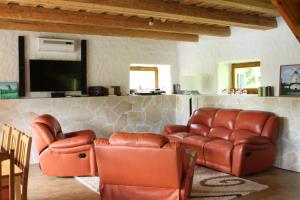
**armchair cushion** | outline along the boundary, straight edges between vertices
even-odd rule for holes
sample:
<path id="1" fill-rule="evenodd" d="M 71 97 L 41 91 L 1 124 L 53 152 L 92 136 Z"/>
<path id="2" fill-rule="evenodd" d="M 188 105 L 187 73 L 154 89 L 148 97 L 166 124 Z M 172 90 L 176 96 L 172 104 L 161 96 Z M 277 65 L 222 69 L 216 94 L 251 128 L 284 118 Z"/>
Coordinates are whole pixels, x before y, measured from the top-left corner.
<path id="1" fill-rule="evenodd" d="M 78 132 L 77 132 L 66 134 L 65 133 L 66 137 L 65 139 L 58 140 L 50 144 L 50 147 L 53 148 L 70 148 L 79 146 L 93 143 L 94 138 L 95 140 L 95 135 L 93 132 L 89 131 L 80 131 Z"/>

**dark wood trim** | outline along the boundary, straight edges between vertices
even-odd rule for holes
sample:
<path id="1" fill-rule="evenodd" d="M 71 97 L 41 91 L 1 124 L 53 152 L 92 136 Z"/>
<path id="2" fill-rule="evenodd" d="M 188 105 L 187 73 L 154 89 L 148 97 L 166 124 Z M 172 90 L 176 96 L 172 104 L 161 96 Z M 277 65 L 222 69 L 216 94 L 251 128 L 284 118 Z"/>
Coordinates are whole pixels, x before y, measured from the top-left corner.
<path id="1" fill-rule="evenodd" d="M 260 67 L 261 62 L 260 61 L 256 61 L 254 62 L 238 63 L 234 63 L 232 64 L 231 73 L 231 86 L 232 88 L 236 88 L 235 83 L 235 69 L 240 68 L 256 67 Z M 256 88 L 244 88 L 247 89 L 247 93 L 250 94 L 258 94 L 258 89 Z"/>

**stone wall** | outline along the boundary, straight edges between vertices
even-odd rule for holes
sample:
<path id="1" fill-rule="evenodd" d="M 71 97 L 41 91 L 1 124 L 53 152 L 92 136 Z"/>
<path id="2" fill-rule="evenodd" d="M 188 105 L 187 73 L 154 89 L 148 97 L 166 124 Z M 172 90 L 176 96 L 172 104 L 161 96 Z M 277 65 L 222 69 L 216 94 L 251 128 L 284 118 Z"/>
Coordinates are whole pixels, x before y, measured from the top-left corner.
<path id="1" fill-rule="evenodd" d="M 281 128 L 277 146 L 277 156 L 275 162 L 275 166 L 285 169 L 300 172 L 300 99 L 291 97 L 267 97 L 245 96 L 177 96 L 176 104 L 177 106 L 176 121 L 181 124 L 186 124 L 189 114 L 188 104 L 189 98 L 193 98 L 193 108 L 207 107 L 228 108 L 251 110 L 271 111 L 281 117 Z"/>
<path id="2" fill-rule="evenodd" d="M 17 128 L 31 135 L 31 123 L 33 119 L 39 115 L 47 113 L 56 117 L 60 122 L 64 132 L 68 132 L 85 129 L 90 129 L 96 132 L 97 137 L 107 137 L 115 131 L 142 132 L 150 132 L 161 133 L 163 125 L 176 122 L 175 116 L 176 106 L 176 97 L 171 95 L 164 95 L 160 96 L 127 96 L 91 97 L 69 98 L 51 98 L 29 99 L 0 100 L 0 120 L 1 124 L 8 123 Z M 38 161 L 38 156 L 33 145 L 31 157 L 31 162 L 34 163 Z"/>
<path id="3" fill-rule="evenodd" d="M 166 124 L 185 124 L 189 118 L 189 99 L 192 98 L 193 102 L 193 110 L 200 107 L 237 108 L 251 110 L 261 110 L 273 112 L 280 116 L 282 121 L 280 134 L 277 145 L 277 154 L 275 166 L 285 169 L 300 172 L 300 98 L 275 97 L 235 96 L 203 96 L 164 95 L 160 96 L 126 96 L 118 97 L 114 96 L 104 97 L 59 98 L 24 99 L 0 100 L 0 123 L 9 123 L 30 135 L 31 131 L 30 124 L 35 117 L 41 114 L 48 113 L 54 115 L 58 119 L 62 126 L 64 132 L 74 131 L 82 129 L 90 129 L 96 132 L 97 137 L 108 137 L 113 131 L 146 132 L 151 132 L 160 133 Z M 33 145 L 31 161 L 33 163 L 38 161 L 38 156 Z"/>

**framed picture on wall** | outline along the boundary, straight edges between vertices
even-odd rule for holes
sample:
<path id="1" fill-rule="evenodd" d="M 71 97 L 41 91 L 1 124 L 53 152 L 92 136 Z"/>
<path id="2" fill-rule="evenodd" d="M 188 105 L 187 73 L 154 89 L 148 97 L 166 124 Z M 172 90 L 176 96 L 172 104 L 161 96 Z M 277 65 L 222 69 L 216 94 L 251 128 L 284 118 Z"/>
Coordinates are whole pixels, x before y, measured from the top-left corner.
<path id="1" fill-rule="evenodd" d="M 0 82 L 0 99 L 9 99 L 18 98 L 18 84 L 15 82 Z"/>
<path id="2" fill-rule="evenodd" d="M 300 96 L 300 64 L 296 65 L 284 65 L 280 66 L 280 96 Z"/>

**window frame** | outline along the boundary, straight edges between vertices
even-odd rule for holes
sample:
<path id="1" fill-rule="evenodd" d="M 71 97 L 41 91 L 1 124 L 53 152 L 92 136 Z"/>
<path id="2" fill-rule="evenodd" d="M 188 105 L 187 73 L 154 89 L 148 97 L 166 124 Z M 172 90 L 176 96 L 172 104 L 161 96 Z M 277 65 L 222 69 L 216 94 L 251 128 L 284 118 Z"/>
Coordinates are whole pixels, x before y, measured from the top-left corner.
<path id="1" fill-rule="evenodd" d="M 231 69 L 231 76 L 232 80 L 231 84 L 232 88 L 236 88 L 237 86 L 235 85 L 236 81 L 235 70 L 241 68 L 259 67 L 261 68 L 261 63 L 260 61 L 256 61 L 254 62 L 238 63 L 233 63 Z M 247 90 L 247 94 L 258 94 L 258 88 L 244 88 Z"/>
<path id="2" fill-rule="evenodd" d="M 155 72 L 155 88 L 153 89 L 157 89 L 159 88 L 158 79 L 159 74 L 158 73 L 158 67 L 150 67 L 134 66 L 130 66 L 130 71 L 146 71 Z"/>

